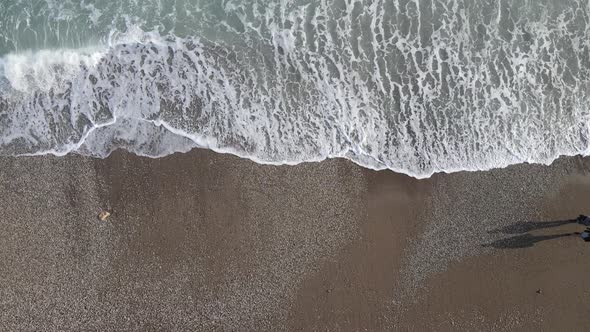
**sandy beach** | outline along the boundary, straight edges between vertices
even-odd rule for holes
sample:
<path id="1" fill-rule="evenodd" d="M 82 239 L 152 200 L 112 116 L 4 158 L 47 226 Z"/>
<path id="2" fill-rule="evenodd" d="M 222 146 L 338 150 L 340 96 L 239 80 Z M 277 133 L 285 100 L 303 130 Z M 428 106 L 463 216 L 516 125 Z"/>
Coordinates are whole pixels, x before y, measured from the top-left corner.
<path id="1" fill-rule="evenodd" d="M 590 312 L 587 286 L 589 245 L 573 232 L 582 232 L 584 227 L 567 222 L 581 213 L 590 214 L 590 159 L 574 157 L 560 159 L 550 166 L 522 164 L 492 171 L 439 174 L 422 181 L 388 171 L 370 171 L 342 159 L 288 166 L 269 166 L 205 150 L 197 150 L 153 160 L 118 151 L 105 160 L 72 155 L 64 157 L 2 157 L 0 163 L 0 331 L 76 331 L 80 330 L 175 331 L 315 330 L 320 331 L 444 330 L 583 330 Z M 96 216 L 105 209 L 113 214 L 103 222 Z"/>

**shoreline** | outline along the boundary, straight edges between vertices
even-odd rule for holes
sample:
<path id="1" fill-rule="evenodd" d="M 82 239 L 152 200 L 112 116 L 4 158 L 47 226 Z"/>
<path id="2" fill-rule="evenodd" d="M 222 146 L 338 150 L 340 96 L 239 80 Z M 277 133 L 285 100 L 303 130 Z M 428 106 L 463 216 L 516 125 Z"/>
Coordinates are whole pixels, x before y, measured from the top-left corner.
<path id="1" fill-rule="evenodd" d="M 584 200 L 590 192 L 590 158 L 562 157 L 549 166 L 521 164 L 495 170 L 441 174 L 420 180 L 390 171 L 372 171 L 340 158 L 288 166 L 262 165 L 230 155 L 199 149 L 154 160 L 118 151 L 104 160 L 80 156 L 0 157 L 1 228 L 0 249 L 0 294 L 5 300 L 0 305 L 0 319 L 8 329 L 37 329 L 52 330 L 89 328 L 112 329 L 253 329 L 257 330 L 431 328 L 497 329 L 500 321 L 514 328 L 579 327 L 585 320 L 583 276 L 590 271 L 584 264 L 587 245 L 580 238 L 551 236 L 578 230 L 574 224 L 545 227 L 545 222 L 570 219 L 582 213 L 590 214 Z M 106 208 L 113 213 L 104 223 L 97 219 L 97 214 Z M 552 308 L 556 302 L 569 311 Z M 557 325 L 565 314 L 568 320 Z"/>
<path id="2" fill-rule="evenodd" d="M 362 164 L 355 161 L 344 156 L 330 156 L 302 161 L 292 162 L 288 161 L 278 162 L 265 161 L 256 157 L 237 152 L 227 148 L 220 148 L 205 146 L 200 146 L 194 141 L 196 145 L 185 151 L 178 151 L 168 154 L 151 156 L 149 155 L 139 155 L 122 148 L 118 148 L 109 152 L 106 156 L 102 157 L 80 154 L 75 151 L 62 152 L 46 151 L 42 153 L 23 154 L 15 156 L 9 155 L 0 155 L 0 158 L 20 158 L 43 157 L 58 157 L 79 156 L 84 158 L 99 159 L 108 159 L 113 154 L 120 154 L 118 153 L 131 154 L 139 158 L 158 159 L 167 158 L 176 155 L 195 153 L 194 151 L 206 151 L 238 158 L 264 166 L 273 166 L 277 167 L 290 166 L 298 166 L 303 164 L 316 163 L 320 163 L 333 160 L 339 160 L 353 164 L 369 171 L 380 172 L 384 171 L 406 176 L 419 180 L 427 180 L 435 176 L 443 176 L 458 173 L 487 172 L 524 165 L 537 166 L 550 166 L 559 161 L 565 159 L 576 158 L 580 159 L 590 158 L 590 155 L 585 155 L 581 153 L 577 153 L 572 155 L 562 154 L 549 158 L 551 161 L 544 162 L 540 161 L 536 162 L 524 161 L 506 162 L 502 164 L 488 168 L 473 169 L 461 168 L 433 171 L 424 176 L 417 176 L 406 170 L 386 168 L 377 168 Z M 185 135 L 175 132 L 168 126 L 164 126 L 167 130 L 181 137 L 187 138 Z M 80 148 L 85 142 L 78 143 L 77 148 Z"/>

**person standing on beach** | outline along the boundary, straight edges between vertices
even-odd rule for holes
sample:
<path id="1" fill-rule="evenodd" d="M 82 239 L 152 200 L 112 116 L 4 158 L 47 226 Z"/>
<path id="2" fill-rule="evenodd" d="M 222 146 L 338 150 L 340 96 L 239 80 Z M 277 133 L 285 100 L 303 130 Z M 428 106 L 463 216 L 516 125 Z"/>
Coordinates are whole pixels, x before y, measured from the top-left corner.
<path id="1" fill-rule="evenodd" d="M 584 241 L 589 242 L 590 242 L 590 217 L 583 215 L 581 215 L 576 219 L 577 223 L 584 225 L 587 227 L 585 231 L 580 234 L 580 235 Z"/>

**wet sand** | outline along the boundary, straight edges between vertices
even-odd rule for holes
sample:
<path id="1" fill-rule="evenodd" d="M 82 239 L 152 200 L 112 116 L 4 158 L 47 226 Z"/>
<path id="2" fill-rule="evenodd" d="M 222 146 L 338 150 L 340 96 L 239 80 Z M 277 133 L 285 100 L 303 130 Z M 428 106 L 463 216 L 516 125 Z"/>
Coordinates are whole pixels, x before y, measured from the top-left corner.
<path id="1" fill-rule="evenodd" d="M 0 159 L 0 330 L 289 330 L 447 330 L 582 329 L 590 311 L 585 280 L 590 272 L 587 264 L 590 245 L 571 233 L 584 230 L 582 226 L 560 222 L 590 212 L 590 159 L 563 158 L 550 166 L 518 165 L 498 170 L 437 175 L 424 181 L 391 172 L 367 170 L 341 159 L 293 166 L 267 166 L 201 149 L 158 159 L 142 158 L 119 151 L 103 161 L 79 156 Z M 96 216 L 103 208 L 112 211 L 111 217 L 101 222 Z"/>

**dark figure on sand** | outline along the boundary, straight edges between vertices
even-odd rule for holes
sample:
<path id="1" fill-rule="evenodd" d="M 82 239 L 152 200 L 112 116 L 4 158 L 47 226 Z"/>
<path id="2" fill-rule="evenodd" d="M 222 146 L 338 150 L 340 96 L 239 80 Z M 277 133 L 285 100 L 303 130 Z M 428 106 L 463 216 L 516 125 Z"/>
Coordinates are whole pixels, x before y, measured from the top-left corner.
<path id="1" fill-rule="evenodd" d="M 577 223 L 581 224 L 587 227 L 585 231 L 580 234 L 580 235 L 584 241 L 589 242 L 590 242 L 590 217 L 583 215 L 581 215 L 576 219 Z"/>
<path id="2" fill-rule="evenodd" d="M 492 231 L 489 233 L 520 234 L 508 238 L 500 239 L 486 245 L 498 248 L 508 248 L 513 249 L 520 248 L 531 247 L 537 243 L 542 241 L 575 235 L 579 235 L 585 242 L 590 242 L 590 217 L 585 215 L 581 215 L 575 219 L 552 221 L 539 222 L 537 221 L 513 224 Z M 526 233 L 528 232 L 543 229 L 557 227 L 571 223 L 576 223 L 586 226 L 585 232 L 565 233 L 549 235 L 536 235 Z"/>

